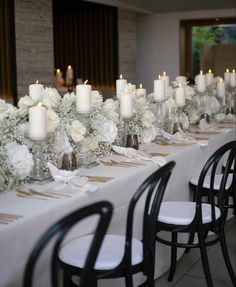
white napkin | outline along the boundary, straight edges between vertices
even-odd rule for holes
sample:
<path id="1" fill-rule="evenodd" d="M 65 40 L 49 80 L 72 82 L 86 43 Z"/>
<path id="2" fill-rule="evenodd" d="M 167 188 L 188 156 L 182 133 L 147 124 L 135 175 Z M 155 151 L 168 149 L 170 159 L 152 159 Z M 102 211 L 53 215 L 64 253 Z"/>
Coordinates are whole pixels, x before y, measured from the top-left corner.
<path id="1" fill-rule="evenodd" d="M 166 160 L 164 157 L 158 156 L 154 158 L 148 153 L 143 151 L 138 150 L 129 147 L 127 148 L 114 145 L 112 147 L 115 152 L 119 154 L 123 155 L 130 158 L 139 159 L 150 161 L 152 161 L 162 166 L 165 164 L 166 164 Z"/>
<path id="2" fill-rule="evenodd" d="M 215 120 L 218 122 L 224 122 L 224 121 L 228 122 L 232 122 L 232 123 L 236 122 L 236 116 L 232 114 L 228 113 L 230 114 L 227 115 L 223 113 L 218 113 L 220 114 L 215 115 Z"/>
<path id="3" fill-rule="evenodd" d="M 170 144 L 173 143 L 183 143 L 190 144 L 192 143 L 197 144 L 203 147 L 208 145 L 208 141 L 207 140 L 203 140 L 199 141 L 196 140 L 192 137 L 185 133 L 181 131 L 176 132 L 174 135 L 168 133 L 163 131 L 163 136 L 167 138 Z"/>
<path id="4" fill-rule="evenodd" d="M 77 188 L 81 191 L 85 191 L 94 192 L 98 190 L 98 186 L 92 183 L 89 183 L 88 178 L 85 176 L 79 176 L 79 171 L 78 169 L 74 171 L 61 170 L 56 167 L 56 166 L 49 162 L 48 161 L 47 165 L 54 180 L 65 184 L 69 184 Z"/>

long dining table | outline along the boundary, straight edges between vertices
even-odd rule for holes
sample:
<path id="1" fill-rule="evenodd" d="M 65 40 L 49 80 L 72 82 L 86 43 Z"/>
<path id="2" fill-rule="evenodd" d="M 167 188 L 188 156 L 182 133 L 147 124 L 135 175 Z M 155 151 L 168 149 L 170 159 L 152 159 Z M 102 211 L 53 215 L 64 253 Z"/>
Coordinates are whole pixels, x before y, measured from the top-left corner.
<path id="1" fill-rule="evenodd" d="M 153 172 L 160 167 L 156 162 L 134 159 L 130 162 L 124 156 L 113 154 L 109 159 L 125 162 L 129 164 L 107 165 L 101 162 L 98 166 L 88 169 L 81 168 L 79 171 L 80 175 L 86 175 L 98 189 L 93 192 L 86 191 L 71 185 L 52 181 L 41 184 L 31 184 L 25 188 L 29 187 L 41 192 L 50 192 L 51 197 L 38 195 L 32 196 L 25 196 L 14 190 L 6 192 L 0 194 L 0 287 L 22 287 L 22 280 L 26 262 L 33 247 L 38 239 L 46 229 L 62 217 L 76 209 L 97 201 L 104 200 L 110 201 L 114 207 L 114 212 L 108 233 L 125 234 L 127 208 L 131 198 L 141 183 Z M 192 199 L 188 184 L 190 178 L 198 176 L 205 162 L 216 149 L 225 143 L 235 139 L 235 124 L 229 123 L 220 125 L 219 132 L 199 133 L 191 134 L 200 143 L 204 141 L 206 145 L 202 146 L 198 143 L 192 144 L 179 144 L 161 145 L 154 143 L 140 145 L 140 149 L 149 153 L 155 158 L 161 156 L 167 162 L 174 160 L 176 164 L 164 195 L 164 200 L 187 201 Z M 36 280 L 34 286 L 50 286 L 49 279 L 49 266 L 47 262 L 50 256 L 50 245 L 40 260 L 35 275 Z M 155 277 L 159 276 L 168 270 L 170 262 L 170 252 L 169 247 L 157 244 L 156 252 Z M 66 240 L 91 232 L 94 223 L 87 220 L 74 228 Z M 139 207 L 135 215 L 134 236 L 141 238 L 141 212 L 143 208 Z M 101 280 L 98 286 L 125 286 L 122 279 L 114 280 Z M 12 220 L 7 222 L 1 221 L 1 214 L 12 214 Z M 135 280 L 139 283 L 142 279 L 142 276 L 136 276 Z"/>

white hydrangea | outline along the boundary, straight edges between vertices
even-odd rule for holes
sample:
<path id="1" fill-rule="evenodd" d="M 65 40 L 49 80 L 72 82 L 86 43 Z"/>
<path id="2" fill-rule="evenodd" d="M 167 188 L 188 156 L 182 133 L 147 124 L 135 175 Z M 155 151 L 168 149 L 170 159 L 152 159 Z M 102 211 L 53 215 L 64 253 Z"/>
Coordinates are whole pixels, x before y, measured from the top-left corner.
<path id="1" fill-rule="evenodd" d="M 57 108 L 60 102 L 61 98 L 58 92 L 55 88 L 51 88 L 47 87 L 44 90 L 42 100 L 42 104 L 48 108 L 49 109 Z"/>
<path id="2" fill-rule="evenodd" d="M 29 151 L 26 145 L 21 145 L 15 142 L 10 142 L 12 143 L 9 143 L 5 146 L 7 157 L 8 162 L 12 170 L 12 172 L 15 176 L 20 178 L 22 180 L 29 176 L 34 164 L 32 155 Z"/>
<path id="3" fill-rule="evenodd" d="M 149 110 L 145 111 L 142 117 L 142 123 L 144 127 L 149 127 L 154 123 L 156 119 L 153 113 Z"/>
<path id="4" fill-rule="evenodd" d="M 153 126 L 150 127 L 142 129 L 141 133 L 140 134 L 140 143 L 149 143 L 153 141 L 155 139 L 156 135 L 156 128 Z"/>

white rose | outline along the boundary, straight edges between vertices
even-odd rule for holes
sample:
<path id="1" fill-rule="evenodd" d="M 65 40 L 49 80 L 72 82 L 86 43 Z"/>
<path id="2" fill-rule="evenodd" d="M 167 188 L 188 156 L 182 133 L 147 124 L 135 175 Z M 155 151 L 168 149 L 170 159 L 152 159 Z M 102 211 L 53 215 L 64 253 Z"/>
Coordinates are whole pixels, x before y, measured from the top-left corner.
<path id="1" fill-rule="evenodd" d="M 71 137 L 75 143 L 82 141 L 84 138 L 85 133 L 86 135 L 86 129 L 80 121 L 76 120 L 72 122 L 70 129 L 70 133 Z"/>
<path id="2" fill-rule="evenodd" d="M 144 127 L 149 127 L 155 122 L 155 118 L 154 114 L 150 111 L 149 110 L 147 111 L 143 114 L 142 121 L 142 123 Z"/>
<path id="3" fill-rule="evenodd" d="M 60 121 L 59 117 L 58 116 L 55 112 L 51 110 L 47 110 L 47 132 L 50 133 L 54 132 L 58 126 L 58 125 Z"/>
<path id="4" fill-rule="evenodd" d="M 99 142 L 98 138 L 94 137 L 89 137 L 85 139 L 85 144 L 88 146 L 89 150 L 94 151 L 99 147 L 98 140 Z"/>
<path id="5" fill-rule="evenodd" d="M 37 102 L 37 101 L 33 99 L 29 96 L 26 95 L 26 96 L 20 98 L 18 104 L 18 106 L 20 110 L 20 114 L 27 114 L 28 112 L 29 107 L 30 107 L 36 104 Z"/>
<path id="6" fill-rule="evenodd" d="M 91 99 L 92 107 L 99 108 L 102 106 L 103 100 L 101 93 L 100 95 L 98 91 L 91 91 Z"/>
<path id="7" fill-rule="evenodd" d="M 14 175 L 19 177 L 20 179 L 24 179 L 28 176 L 29 176 L 34 164 L 32 155 L 29 151 L 26 145 L 21 145 L 15 142 L 10 142 L 12 143 L 8 143 L 5 147 L 8 160 L 9 163 L 12 168 L 12 171 Z"/>
<path id="8" fill-rule="evenodd" d="M 60 95 L 59 94 L 55 88 L 47 88 L 47 86 L 44 90 L 44 92 L 42 102 L 43 105 L 50 109 L 58 107 L 59 103 L 61 99 Z"/>

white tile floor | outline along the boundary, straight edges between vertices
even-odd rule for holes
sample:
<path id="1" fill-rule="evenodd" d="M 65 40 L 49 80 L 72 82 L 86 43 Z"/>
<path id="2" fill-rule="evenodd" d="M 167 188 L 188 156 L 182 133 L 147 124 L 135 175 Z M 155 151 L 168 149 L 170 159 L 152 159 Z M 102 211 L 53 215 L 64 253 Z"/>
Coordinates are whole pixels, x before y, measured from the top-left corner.
<path id="1" fill-rule="evenodd" d="M 195 249 L 191 249 L 189 254 L 184 254 L 177 264 L 176 273 L 174 277 L 173 282 L 168 282 L 167 279 L 168 274 L 167 273 L 162 276 L 155 281 L 155 287 L 166 287 L 170 286 L 183 287 L 206 287 L 205 279 L 202 267 L 199 250 Z M 229 277 L 227 270 L 225 266 L 220 247 L 219 243 L 215 245 L 210 247 L 209 246 L 208 255 L 214 287 L 232 287 L 233 285 Z M 235 273 L 236 275 L 236 219 L 233 218 L 227 222 L 226 229 L 226 238 L 231 260 Z"/>

